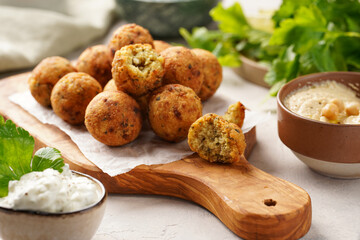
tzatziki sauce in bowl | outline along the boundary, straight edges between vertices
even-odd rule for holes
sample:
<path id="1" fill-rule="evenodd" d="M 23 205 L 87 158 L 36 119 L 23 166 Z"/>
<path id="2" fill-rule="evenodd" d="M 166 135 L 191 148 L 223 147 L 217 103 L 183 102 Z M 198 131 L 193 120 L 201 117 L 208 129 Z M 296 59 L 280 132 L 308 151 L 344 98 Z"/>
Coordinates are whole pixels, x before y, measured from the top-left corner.
<path id="1" fill-rule="evenodd" d="M 0 236 L 2 240 L 15 239 L 48 240 L 46 239 L 86 240 L 91 239 L 97 230 L 104 215 L 107 195 L 106 191 L 102 183 L 96 179 L 85 174 L 70 170 L 67 164 L 63 168 L 62 173 L 50 168 L 40 172 L 31 172 L 22 176 L 19 181 L 9 181 L 9 192 L 7 196 L 0 199 Z"/>

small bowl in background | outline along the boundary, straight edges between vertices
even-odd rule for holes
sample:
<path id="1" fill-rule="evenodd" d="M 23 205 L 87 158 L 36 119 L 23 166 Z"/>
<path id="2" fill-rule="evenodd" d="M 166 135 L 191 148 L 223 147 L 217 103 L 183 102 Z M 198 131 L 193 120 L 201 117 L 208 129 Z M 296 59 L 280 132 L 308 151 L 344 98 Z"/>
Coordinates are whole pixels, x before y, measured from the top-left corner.
<path id="1" fill-rule="evenodd" d="M 50 213 L 25 210 L 16 210 L 0 207 L 0 238 L 4 240 L 46 240 L 50 239 L 65 240 L 90 240 L 96 232 L 104 215 L 107 196 L 106 190 L 101 182 L 94 178 L 85 174 L 74 171 L 71 172 L 88 178 L 96 183 L 101 194 L 100 200 L 94 204 L 81 210 L 65 213 Z"/>
<path id="2" fill-rule="evenodd" d="M 319 73 L 302 76 L 288 83 L 281 88 L 277 95 L 278 115 L 278 133 L 282 142 L 293 151 L 296 156 L 308 166 L 315 171 L 328 176 L 340 178 L 360 178 L 360 153 L 359 149 L 360 143 L 360 125 L 352 124 L 331 124 L 303 117 L 289 110 L 284 104 L 284 99 L 292 92 L 300 88 L 320 81 L 333 80 L 346 85 L 353 89 L 360 97 L 360 73 L 354 72 L 329 72 L 325 73 Z"/>
<path id="3" fill-rule="evenodd" d="M 135 23 L 149 30 L 152 35 L 159 38 L 179 37 L 179 28 L 183 27 L 189 30 L 190 29 L 196 26 L 205 26 L 211 22 L 212 20 L 208 12 L 217 4 L 218 0 L 116 0 L 121 12 L 121 14 L 128 23 Z"/>
<path id="4" fill-rule="evenodd" d="M 265 75 L 266 75 L 268 71 L 268 67 L 264 66 L 253 60 L 247 57 L 243 56 L 240 57 L 241 62 L 242 62 L 240 66 L 235 68 L 232 68 L 234 72 L 244 79 L 251 82 L 263 87 L 270 88 L 270 86 L 264 81 Z"/>

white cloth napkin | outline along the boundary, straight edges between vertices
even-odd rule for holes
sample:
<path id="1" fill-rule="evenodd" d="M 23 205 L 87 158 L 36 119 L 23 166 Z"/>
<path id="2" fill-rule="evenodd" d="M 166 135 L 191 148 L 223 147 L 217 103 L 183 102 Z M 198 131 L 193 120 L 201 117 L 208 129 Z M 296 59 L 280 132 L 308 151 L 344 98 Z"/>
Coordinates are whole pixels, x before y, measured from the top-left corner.
<path id="1" fill-rule="evenodd" d="M 115 4 L 113 0 L 19 0 L 15 1 L 11 0 L 0 0 L 0 72 L 34 66 L 45 57 L 57 55 L 62 56 L 81 46 L 88 44 L 93 40 L 104 35 L 111 22 L 112 17 L 114 16 Z"/>

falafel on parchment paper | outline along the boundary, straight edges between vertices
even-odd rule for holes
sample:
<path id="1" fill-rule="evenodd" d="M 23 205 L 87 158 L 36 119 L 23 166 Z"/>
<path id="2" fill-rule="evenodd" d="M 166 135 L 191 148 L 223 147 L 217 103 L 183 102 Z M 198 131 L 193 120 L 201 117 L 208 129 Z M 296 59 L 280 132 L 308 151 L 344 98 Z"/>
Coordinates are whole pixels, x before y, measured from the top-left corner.
<path id="1" fill-rule="evenodd" d="M 216 91 L 219 87 L 222 81 L 222 67 L 214 54 L 213 54 L 209 51 L 202 49 L 192 49 L 191 51 L 198 57 L 202 65 L 203 70 L 204 78 L 201 88 L 198 94 L 202 101 L 205 101 L 214 95 Z"/>
<path id="2" fill-rule="evenodd" d="M 10 96 L 11 102 L 16 103 L 30 113 L 42 123 L 47 124 L 55 125 L 71 137 L 74 142 L 79 148 L 86 158 L 90 160 L 105 172 L 111 176 L 115 176 L 119 174 L 124 173 L 142 164 L 150 165 L 157 164 L 164 164 L 172 162 L 193 154 L 188 145 L 187 141 L 183 141 L 176 143 L 168 142 L 155 135 L 151 129 L 147 130 L 142 130 L 136 140 L 124 145 L 120 147 L 111 147 L 96 140 L 87 130 L 84 126 L 75 127 L 67 123 L 55 115 L 51 109 L 43 107 L 35 101 L 29 92 L 21 92 Z M 226 106 L 234 102 L 234 99 L 228 96 L 225 92 L 220 90 L 215 96 L 204 103 L 203 113 L 214 112 L 222 115 L 226 110 Z M 243 126 L 243 132 L 257 124 L 268 120 L 269 115 L 249 110 L 246 114 L 246 119 Z"/>
<path id="3" fill-rule="evenodd" d="M 148 113 L 148 102 L 150 97 L 150 93 L 147 94 L 139 97 L 134 98 L 139 105 L 144 121 L 147 117 Z M 106 85 L 103 90 L 104 91 L 122 91 L 124 92 L 123 88 L 119 90 L 116 85 L 114 80 L 112 78 Z"/>
<path id="4" fill-rule="evenodd" d="M 112 75 L 118 89 L 122 89 L 127 93 L 135 97 L 139 97 L 149 93 L 162 85 L 162 79 L 164 75 L 164 58 L 158 55 L 152 47 L 148 44 L 135 44 L 125 46 L 116 52 L 112 65 Z"/>
<path id="5" fill-rule="evenodd" d="M 116 51 L 121 49 L 123 47 L 128 45 L 141 43 L 144 44 L 149 44 L 153 47 L 154 46 L 153 41 L 153 39 L 149 31 L 141 26 L 138 25 L 133 23 L 129 23 L 121 26 L 113 32 L 113 34 L 108 45 L 111 51 L 112 55 L 115 55 Z"/>
<path id="6" fill-rule="evenodd" d="M 142 118 L 139 105 L 132 97 L 121 91 L 106 91 L 97 95 L 89 104 L 86 110 L 85 119 L 85 125 L 90 134 L 98 141 L 109 146 L 121 146 L 131 142 L 137 138 L 142 127 Z"/>
<path id="7" fill-rule="evenodd" d="M 161 56 L 163 56 L 165 60 L 165 66 L 164 64 L 165 73 L 163 79 L 164 84 L 180 84 L 192 88 L 197 95 L 200 91 L 204 77 L 202 65 L 198 57 L 189 49 L 185 47 L 178 46 L 176 47 L 170 47 L 161 52 Z"/>
<path id="8" fill-rule="evenodd" d="M 33 70 L 28 80 L 28 83 L 30 91 L 35 100 L 40 104 L 45 107 L 51 106 L 50 99 L 51 92 L 54 86 L 62 77 L 68 73 L 77 71 L 75 67 L 73 67 L 70 61 L 62 57 L 56 56 L 52 56 L 54 57 L 49 57 L 42 60 Z"/>
<path id="9" fill-rule="evenodd" d="M 162 51 L 170 47 L 172 47 L 172 45 L 164 41 L 160 40 L 154 40 L 153 42 L 155 51 L 160 54 Z"/>
<path id="10" fill-rule="evenodd" d="M 75 72 L 71 73 L 68 73 L 57 82 L 54 87 L 51 94 L 51 105 L 55 114 L 57 115 L 65 121 L 71 124 L 76 125 L 82 124 L 84 121 L 85 111 L 89 103 L 96 95 L 102 91 L 102 88 L 99 82 L 89 75 L 85 73 L 79 72 Z"/>
<path id="11" fill-rule="evenodd" d="M 116 91 L 118 90 L 116 86 L 115 81 L 112 79 L 110 79 L 106 85 L 104 87 L 103 91 Z"/>
<path id="12" fill-rule="evenodd" d="M 96 45 L 87 48 L 82 52 L 77 60 L 76 66 L 79 72 L 83 72 L 87 73 L 97 80 L 103 88 L 107 83 L 112 77 L 111 69 L 112 67 L 112 55 L 110 50 L 107 46 L 103 45 Z"/>
<path id="13" fill-rule="evenodd" d="M 191 88 L 178 84 L 169 84 L 155 90 L 150 97 L 148 115 L 150 125 L 156 135 L 167 141 L 174 142 L 180 142 L 186 138 L 191 124 L 202 115 L 202 104 L 200 99 Z"/>

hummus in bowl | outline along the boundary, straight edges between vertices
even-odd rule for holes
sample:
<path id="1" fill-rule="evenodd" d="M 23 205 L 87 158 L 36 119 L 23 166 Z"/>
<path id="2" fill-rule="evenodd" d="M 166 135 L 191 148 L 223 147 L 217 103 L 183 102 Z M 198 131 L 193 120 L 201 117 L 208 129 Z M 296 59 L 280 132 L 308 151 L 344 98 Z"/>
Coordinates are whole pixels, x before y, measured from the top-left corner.
<path id="1" fill-rule="evenodd" d="M 294 152 L 297 157 L 312 169 L 325 175 L 342 178 L 360 178 L 360 155 L 358 149 L 360 142 L 360 125 L 357 121 L 358 116 L 356 104 L 360 95 L 360 73 L 354 72 L 328 72 L 305 75 L 293 80 L 282 87 L 277 95 L 278 115 L 278 133 L 281 141 Z M 313 89 L 319 88 L 332 89 L 334 84 L 336 88 L 335 92 L 340 89 L 342 93 L 345 92 L 345 96 L 333 95 L 323 98 L 317 99 L 316 93 L 312 93 Z M 296 114 L 297 109 L 305 108 L 306 107 L 317 109 L 317 113 L 305 113 L 301 110 Z M 330 109 L 325 105 L 332 104 L 336 106 L 334 117 L 325 112 Z M 290 99 L 303 91 L 311 93 L 305 96 L 295 97 L 293 107 Z M 321 99 L 319 107 L 313 106 Z M 355 104 L 355 108 L 350 106 Z"/>
<path id="2" fill-rule="evenodd" d="M 329 123 L 340 124 L 360 124 L 360 117 L 359 113 L 360 107 L 360 98 L 356 96 L 357 92 L 341 83 L 331 80 L 315 83 L 310 86 L 305 86 L 290 93 L 284 100 L 285 106 L 290 110 L 304 117 Z"/>

